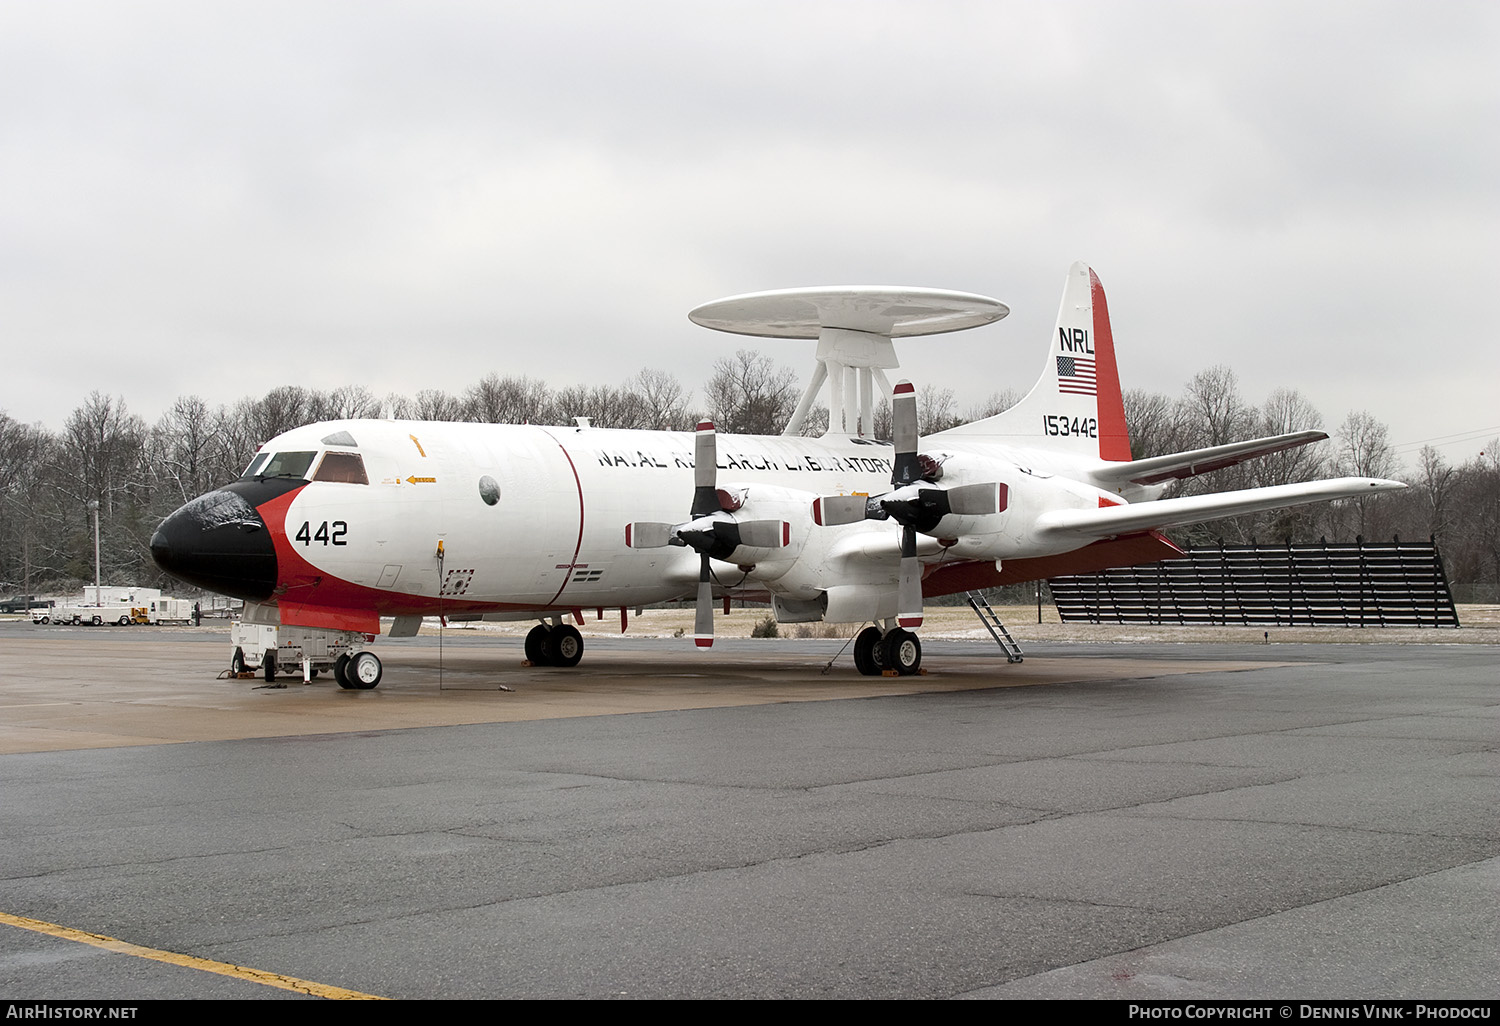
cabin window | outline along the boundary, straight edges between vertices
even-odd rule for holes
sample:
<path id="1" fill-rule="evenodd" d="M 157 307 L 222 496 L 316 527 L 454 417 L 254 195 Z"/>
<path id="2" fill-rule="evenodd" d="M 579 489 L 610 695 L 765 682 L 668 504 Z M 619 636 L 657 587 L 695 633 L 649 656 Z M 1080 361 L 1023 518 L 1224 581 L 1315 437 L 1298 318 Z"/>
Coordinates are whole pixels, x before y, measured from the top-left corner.
<path id="1" fill-rule="evenodd" d="M 308 471 L 316 455 L 316 452 L 283 452 L 274 454 L 271 458 L 258 472 L 256 476 L 275 478 L 295 478 L 306 479 Z"/>
<path id="2" fill-rule="evenodd" d="M 317 482 L 331 482 L 367 485 L 368 480 L 361 455 L 355 453 L 329 452 L 325 454 L 314 478 Z"/>

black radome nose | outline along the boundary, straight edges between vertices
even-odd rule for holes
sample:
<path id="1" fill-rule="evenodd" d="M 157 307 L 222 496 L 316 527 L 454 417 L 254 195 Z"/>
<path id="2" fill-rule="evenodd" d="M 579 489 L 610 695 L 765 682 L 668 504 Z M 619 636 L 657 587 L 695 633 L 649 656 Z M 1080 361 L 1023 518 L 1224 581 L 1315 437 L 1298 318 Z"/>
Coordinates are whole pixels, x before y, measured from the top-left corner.
<path id="1" fill-rule="evenodd" d="M 269 598 L 277 582 L 277 564 L 274 545 L 265 524 L 253 506 L 238 492 L 223 488 L 196 498 L 166 518 L 150 539 L 151 556 L 160 569 L 183 582 L 233 597 L 258 601 Z"/>

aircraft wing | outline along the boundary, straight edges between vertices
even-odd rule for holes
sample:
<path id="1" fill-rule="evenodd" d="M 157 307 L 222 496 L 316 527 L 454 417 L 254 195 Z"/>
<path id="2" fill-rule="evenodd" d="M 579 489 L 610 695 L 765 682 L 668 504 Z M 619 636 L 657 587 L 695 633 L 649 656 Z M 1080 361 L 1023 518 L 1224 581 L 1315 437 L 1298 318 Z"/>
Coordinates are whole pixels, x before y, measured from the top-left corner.
<path id="1" fill-rule="evenodd" d="M 1140 502 L 1093 509 L 1050 511 L 1037 517 L 1035 532 L 1039 537 L 1087 540 L 1184 525 L 1227 517 L 1326 500 L 1356 497 L 1382 491 L 1404 489 L 1406 485 L 1400 482 L 1382 479 L 1348 477 L 1342 478 L 1194 496 Z"/>
<path id="2" fill-rule="evenodd" d="M 1189 477 L 1235 465 L 1249 459 L 1297 447 L 1326 439 L 1329 435 L 1320 431 L 1302 431 L 1139 460 L 1109 464 L 1089 471 L 1091 483 L 1115 492 L 1124 484 L 1148 485 Z"/>
<path id="3" fill-rule="evenodd" d="M 893 566 L 901 559 L 901 535 L 899 531 L 875 533 L 871 532 L 855 534 L 842 539 L 831 548 L 829 561 L 837 567 L 851 560 L 878 563 L 890 562 Z M 919 534 L 916 538 L 916 555 L 921 556 L 935 555 L 943 551 L 943 546 L 937 539 Z"/>

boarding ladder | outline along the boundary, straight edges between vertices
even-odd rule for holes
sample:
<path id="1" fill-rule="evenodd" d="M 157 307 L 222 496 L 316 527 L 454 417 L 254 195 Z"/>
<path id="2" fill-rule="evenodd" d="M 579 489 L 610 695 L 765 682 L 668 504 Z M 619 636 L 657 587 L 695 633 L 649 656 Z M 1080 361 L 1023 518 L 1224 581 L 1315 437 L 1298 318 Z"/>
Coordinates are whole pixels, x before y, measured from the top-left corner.
<path id="1" fill-rule="evenodd" d="M 966 592 L 965 596 L 968 603 L 1005 654 L 1008 662 L 1013 664 L 1022 662 L 1024 657 L 1020 646 L 1010 634 L 998 616 L 987 601 L 982 592 Z"/>

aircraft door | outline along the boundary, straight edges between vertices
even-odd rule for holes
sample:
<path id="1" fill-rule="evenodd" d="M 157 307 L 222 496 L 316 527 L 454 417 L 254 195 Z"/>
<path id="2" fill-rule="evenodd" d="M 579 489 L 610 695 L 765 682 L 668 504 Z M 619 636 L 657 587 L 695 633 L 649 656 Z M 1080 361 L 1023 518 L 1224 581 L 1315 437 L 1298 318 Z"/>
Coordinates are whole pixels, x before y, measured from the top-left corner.
<path id="1" fill-rule="evenodd" d="M 445 594 L 477 601 L 524 605 L 547 605 L 555 599 L 565 583 L 578 544 L 581 510 L 577 482 L 565 455 L 547 435 L 535 428 L 494 425 L 464 425 L 462 444 L 451 454 L 453 464 L 447 475 L 456 483 L 445 516 Z"/>

